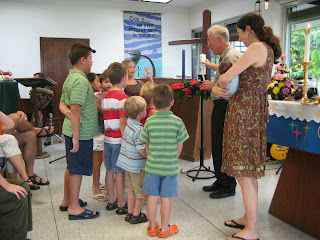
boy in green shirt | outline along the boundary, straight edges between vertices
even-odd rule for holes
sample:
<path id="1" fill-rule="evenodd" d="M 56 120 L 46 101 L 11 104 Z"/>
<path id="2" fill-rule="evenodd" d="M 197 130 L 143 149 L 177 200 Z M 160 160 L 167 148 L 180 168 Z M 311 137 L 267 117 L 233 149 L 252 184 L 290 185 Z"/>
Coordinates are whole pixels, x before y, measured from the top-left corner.
<path id="1" fill-rule="evenodd" d="M 167 84 L 160 84 L 153 88 L 152 100 L 157 110 L 152 116 L 147 119 L 140 138 L 146 145 L 148 152 L 145 169 L 145 177 L 142 191 L 148 195 L 147 205 L 147 209 L 149 224 L 147 231 L 150 236 L 157 236 L 162 238 L 177 234 L 179 230 L 177 225 L 169 225 L 169 221 L 171 205 L 171 198 L 178 195 L 177 176 L 179 172 L 178 167 L 178 159 L 183 147 L 183 142 L 189 138 L 187 131 L 183 122 L 180 118 L 174 115 L 170 110 L 174 102 L 172 89 Z M 161 199 L 161 229 L 159 229 L 159 223 L 155 221 L 157 209 L 157 202 L 159 195 Z"/>
<path id="2" fill-rule="evenodd" d="M 64 114 L 65 104 L 71 109 L 71 117 L 66 116 L 63 124 L 63 128 L 62 132 L 65 136 L 65 140 L 67 164 L 67 169 L 65 173 L 64 190 L 64 197 L 61 203 L 60 210 L 69 212 L 69 220 L 90 219 L 95 218 L 99 216 L 99 212 L 95 212 L 82 208 L 88 204 L 82 201 L 79 197 L 80 188 L 82 179 L 82 175 L 91 176 L 93 165 L 93 137 L 98 135 L 98 114 L 95 97 L 93 91 L 85 74 L 90 72 L 92 64 L 92 55 L 95 51 L 85 44 L 79 43 L 75 43 L 69 50 L 68 54 L 73 66 L 63 86 L 61 99 L 59 108 Z"/>

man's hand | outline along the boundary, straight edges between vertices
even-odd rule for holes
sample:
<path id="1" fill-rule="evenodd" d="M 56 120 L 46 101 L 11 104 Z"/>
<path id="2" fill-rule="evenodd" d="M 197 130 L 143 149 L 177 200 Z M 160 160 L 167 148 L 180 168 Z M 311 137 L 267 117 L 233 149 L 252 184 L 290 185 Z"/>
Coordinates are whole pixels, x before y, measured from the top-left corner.
<path id="1" fill-rule="evenodd" d="M 24 198 L 28 195 L 27 191 L 22 187 L 18 185 L 8 183 L 8 185 L 6 185 L 5 190 L 16 195 L 16 196 L 20 201 L 20 195 Z"/>
<path id="2" fill-rule="evenodd" d="M 203 87 L 207 90 L 210 90 L 214 87 L 215 83 L 209 80 L 205 80 L 203 83 Z"/>
<path id="3" fill-rule="evenodd" d="M 223 88 L 222 89 L 219 85 L 219 80 L 212 89 L 212 91 L 214 94 L 219 96 L 226 100 L 230 100 L 231 96 L 232 98 L 232 93 L 227 91 L 229 91 L 229 89 Z"/>

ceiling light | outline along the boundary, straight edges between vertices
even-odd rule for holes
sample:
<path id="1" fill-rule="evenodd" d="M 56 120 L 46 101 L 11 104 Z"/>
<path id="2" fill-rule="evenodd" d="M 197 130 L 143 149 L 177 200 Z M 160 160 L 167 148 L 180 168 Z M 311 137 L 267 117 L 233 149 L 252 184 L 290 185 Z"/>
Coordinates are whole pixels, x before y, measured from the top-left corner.
<path id="1" fill-rule="evenodd" d="M 130 0 L 133 1 L 148 2 L 158 3 L 162 3 L 166 4 L 172 1 L 173 0 Z"/>

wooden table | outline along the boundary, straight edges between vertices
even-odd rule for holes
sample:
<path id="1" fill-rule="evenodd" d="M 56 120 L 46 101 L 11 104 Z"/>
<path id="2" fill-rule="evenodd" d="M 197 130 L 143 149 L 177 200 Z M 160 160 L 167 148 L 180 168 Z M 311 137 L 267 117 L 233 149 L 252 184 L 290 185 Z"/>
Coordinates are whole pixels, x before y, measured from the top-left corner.
<path id="1" fill-rule="evenodd" d="M 270 214 L 303 231 L 308 234 L 320 239 L 320 165 L 320 106 L 308 106 L 294 102 L 270 101 L 269 111 L 270 119 L 268 126 L 268 142 L 290 147 L 269 209 Z"/>

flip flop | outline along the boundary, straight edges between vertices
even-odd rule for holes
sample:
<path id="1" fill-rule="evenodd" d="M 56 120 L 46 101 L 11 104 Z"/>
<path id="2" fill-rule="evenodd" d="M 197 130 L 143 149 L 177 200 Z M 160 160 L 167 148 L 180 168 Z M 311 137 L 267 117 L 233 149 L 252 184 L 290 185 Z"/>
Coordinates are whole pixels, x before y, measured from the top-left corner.
<path id="1" fill-rule="evenodd" d="M 158 233 L 157 234 L 158 237 L 160 238 L 164 238 L 177 234 L 179 231 L 179 229 L 177 225 L 169 225 L 169 230 L 167 232 L 163 232 L 159 229 Z"/>
<path id="2" fill-rule="evenodd" d="M 69 220 L 80 220 L 91 219 L 99 217 L 99 212 L 95 212 L 97 213 L 95 215 L 94 212 L 90 210 L 86 209 L 84 209 L 86 210 L 78 215 L 73 215 L 69 214 Z"/>
<path id="3" fill-rule="evenodd" d="M 101 202 L 108 201 L 108 198 L 104 195 L 106 194 L 100 193 L 102 194 L 95 194 L 97 195 L 92 194 L 92 196 L 91 194 L 92 198 L 97 199 L 99 201 L 103 201 Z M 100 197 L 105 197 L 103 198 L 98 198 Z"/>
<path id="4" fill-rule="evenodd" d="M 232 238 L 242 240 L 259 240 L 259 238 L 257 239 L 247 239 L 237 236 L 236 237 L 234 233 L 232 236 Z"/>
<path id="5" fill-rule="evenodd" d="M 227 224 L 226 221 L 224 222 L 225 226 L 232 227 L 233 228 L 244 229 L 245 226 L 236 222 L 235 220 L 228 220 L 235 224 L 236 225 Z"/>
<path id="6" fill-rule="evenodd" d="M 79 199 L 79 203 L 81 207 L 83 207 L 87 206 L 87 202 L 82 201 L 84 200 Z M 65 207 L 61 206 L 59 207 L 60 211 L 67 211 L 68 210 L 68 206 Z"/>

